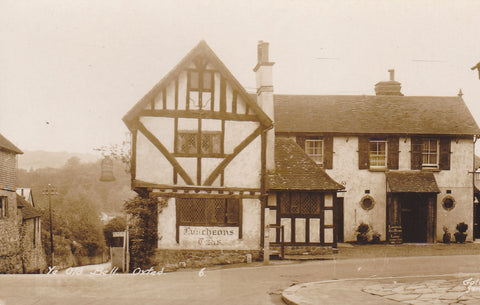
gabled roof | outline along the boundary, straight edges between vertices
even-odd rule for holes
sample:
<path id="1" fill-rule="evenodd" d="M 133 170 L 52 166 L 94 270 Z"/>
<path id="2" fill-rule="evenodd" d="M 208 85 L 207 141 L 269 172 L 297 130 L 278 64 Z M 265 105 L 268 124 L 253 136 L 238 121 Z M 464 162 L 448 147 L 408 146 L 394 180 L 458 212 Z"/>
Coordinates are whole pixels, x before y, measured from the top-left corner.
<path id="1" fill-rule="evenodd" d="M 43 214 L 40 211 L 35 208 L 21 196 L 17 194 L 17 207 L 21 207 L 21 209 L 22 215 L 24 220 L 39 217 Z"/>
<path id="2" fill-rule="evenodd" d="M 2 135 L 0 133 L 0 149 L 1 149 L 16 153 L 17 154 L 23 154 L 23 152 L 7 139 Z"/>
<path id="3" fill-rule="evenodd" d="M 461 97 L 405 96 L 375 96 L 359 95 L 355 96 L 343 95 L 275 95 L 275 124 L 276 132 L 312 132 L 358 134 L 426 134 L 457 135 L 480 135 L 480 130 L 465 103 Z"/>
<path id="4" fill-rule="evenodd" d="M 326 174 L 326 172 L 313 161 L 303 150 L 299 145 L 292 140 L 287 138 L 281 138 L 277 137 L 275 140 L 275 173 L 269 175 L 266 188 L 274 190 L 310 190 L 333 191 L 344 189 L 342 185 L 336 182 Z"/>
<path id="5" fill-rule="evenodd" d="M 440 193 L 439 189 L 434 176 L 433 173 L 424 172 L 408 171 L 392 172 L 386 172 L 387 188 L 387 192 L 398 193 Z"/>
<path id="6" fill-rule="evenodd" d="M 222 75 L 226 78 L 245 100 L 248 105 L 258 117 L 261 122 L 266 126 L 272 125 L 272 121 L 261 109 L 258 105 L 245 90 L 243 87 L 203 39 L 164 77 L 123 117 L 123 120 L 128 126 L 130 121 L 136 117 L 161 91 L 161 90 L 177 77 L 183 69 L 187 68 L 192 61 L 199 56 L 203 56 L 207 58 L 210 63 L 215 66 Z"/>

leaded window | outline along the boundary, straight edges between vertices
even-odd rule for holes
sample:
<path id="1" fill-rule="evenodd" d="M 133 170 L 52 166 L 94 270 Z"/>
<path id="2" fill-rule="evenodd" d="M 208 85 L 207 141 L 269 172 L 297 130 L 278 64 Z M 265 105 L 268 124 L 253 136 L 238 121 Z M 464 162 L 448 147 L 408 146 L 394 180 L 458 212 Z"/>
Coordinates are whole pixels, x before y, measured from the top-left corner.
<path id="1" fill-rule="evenodd" d="M 193 155 L 198 153 L 198 149 L 197 145 L 199 136 L 199 133 L 195 131 L 178 131 L 177 135 L 176 148 L 176 153 L 189 154 Z M 200 150 L 200 154 L 205 155 L 217 154 L 221 153 L 221 131 L 202 131 L 201 137 Z"/>
<path id="2" fill-rule="evenodd" d="M 202 226 L 238 226 L 240 219 L 239 214 L 241 213 L 240 208 L 240 199 L 234 198 L 177 198 L 176 205 L 177 203 L 177 210 L 179 225 Z"/>

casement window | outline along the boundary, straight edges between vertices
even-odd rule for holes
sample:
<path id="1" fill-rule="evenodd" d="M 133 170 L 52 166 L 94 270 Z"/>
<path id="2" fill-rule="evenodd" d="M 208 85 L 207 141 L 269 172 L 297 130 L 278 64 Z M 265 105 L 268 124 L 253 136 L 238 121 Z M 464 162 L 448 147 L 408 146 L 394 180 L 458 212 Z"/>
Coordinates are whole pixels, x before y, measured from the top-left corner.
<path id="1" fill-rule="evenodd" d="M 387 141 L 385 140 L 370 140 L 369 147 L 369 155 L 370 167 L 373 168 L 386 168 L 387 166 Z"/>
<path id="2" fill-rule="evenodd" d="M 197 110 L 209 108 L 207 107 L 211 105 L 212 93 L 213 93 L 214 75 L 212 71 L 200 70 L 190 70 L 188 74 L 188 88 L 189 98 L 188 105 L 189 109 Z"/>
<path id="3" fill-rule="evenodd" d="M 333 169 L 333 136 L 325 136 L 321 137 L 313 136 L 307 136 L 297 135 L 296 140 L 297 144 L 303 149 L 305 150 L 306 154 L 310 156 L 317 164 L 325 169 Z"/>
<path id="4" fill-rule="evenodd" d="M 320 214 L 323 203 L 323 196 L 314 193 L 304 192 L 281 192 L 279 198 L 280 213 L 285 215 L 316 215 Z"/>
<path id="5" fill-rule="evenodd" d="M 201 136 L 198 132 L 194 131 L 178 131 L 177 134 L 175 153 L 194 155 L 200 154 L 202 155 L 221 154 L 221 139 L 222 133 L 219 131 L 202 131 Z M 199 138 L 201 138 L 201 142 L 199 146 L 198 144 Z"/>
<path id="6" fill-rule="evenodd" d="M 438 168 L 439 162 L 439 143 L 438 139 L 434 139 L 429 138 L 425 139 L 422 139 L 422 167 Z"/>
<path id="7" fill-rule="evenodd" d="M 178 225 L 191 226 L 239 226 L 240 223 L 241 203 L 240 199 L 236 198 L 177 198 L 176 203 L 176 208 Z"/>
<path id="8" fill-rule="evenodd" d="M 411 139 L 411 169 L 429 169 L 450 170 L 451 138 L 413 137 Z"/>
<path id="9" fill-rule="evenodd" d="M 4 196 L 0 196 L 0 218 L 3 218 L 8 216 L 8 197 Z"/>
<path id="10" fill-rule="evenodd" d="M 323 166 L 323 161 L 324 151 L 323 153 L 324 147 L 324 142 L 323 140 L 315 139 L 306 139 L 305 142 L 305 152 L 318 164 L 322 166 Z"/>
<path id="11" fill-rule="evenodd" d="M 358 139 L 359 169 L 399 169 L 399 138 L 396 136 L 388 136 L 385 138 L 372 138 L 364 136 L 360 136 Z"/>

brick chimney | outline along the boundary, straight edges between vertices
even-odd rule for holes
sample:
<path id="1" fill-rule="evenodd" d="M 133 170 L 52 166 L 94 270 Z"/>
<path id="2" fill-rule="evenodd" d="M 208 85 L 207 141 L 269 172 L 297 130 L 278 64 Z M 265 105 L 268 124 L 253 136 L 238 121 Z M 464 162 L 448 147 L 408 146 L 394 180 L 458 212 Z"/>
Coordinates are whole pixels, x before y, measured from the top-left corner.
<path id="1" fill-rule="evenodd" d="M 404 96 L 401 92 L 401 83 L 395 81 L 394 70 L 395 69 L 391 69 L 387 71 L 390 73 L 390 80 L 388 81 L 383 81 L 379 82 L 375 85 L 375 89 L 376 95 L 380 95 L 399 96 Z"/>
<path id="2" fill-rule="evenodd" d="M 274 102 L 272 72 L 274 63 L 269 61 L 269 43 L 267 42 L 259 41 L 257 48 L 257 64 L 253 70 L 256 72 L 257 96 L 257 102 L 261 108 L 270 119 L 274 122 Z M 275 167 L 274 157 L 275 135 L 274 127 L 267 132 L 266 167 L 267 171 L 274 171 Z"/>

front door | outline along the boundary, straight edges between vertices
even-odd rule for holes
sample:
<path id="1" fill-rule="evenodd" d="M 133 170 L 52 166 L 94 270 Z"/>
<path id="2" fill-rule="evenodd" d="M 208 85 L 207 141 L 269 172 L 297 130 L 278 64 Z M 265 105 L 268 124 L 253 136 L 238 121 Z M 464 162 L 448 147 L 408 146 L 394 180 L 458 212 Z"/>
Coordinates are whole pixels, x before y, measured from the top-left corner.
<path id="1" fill-rule="evenodd" d="M 480 239 L 480 203 L 476 202 L 478 203 L 474 203 L 474 227 L 473 229 L 474 239 Z"/>
<path id="2" fill-rule="evenodd" d="M 407 194 L 402 196 L 401 203 L 401 210 L 402 238 L 404 243 L 431 243 L 435 242 L 435 204 L 434 195 L 428 194 L 415 193 L 413 194 Z"/>
<path id="3" fill-rule="evenodd" d="M 337 236 L 337 241 L 340 242 L 344 242 L 344 198 L 342 197 L 338 197 L 337 200 L 337 212 L 336 216 L 337 216 L 336 220 Z"/>

